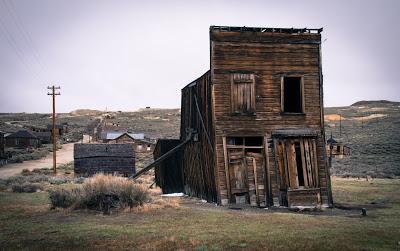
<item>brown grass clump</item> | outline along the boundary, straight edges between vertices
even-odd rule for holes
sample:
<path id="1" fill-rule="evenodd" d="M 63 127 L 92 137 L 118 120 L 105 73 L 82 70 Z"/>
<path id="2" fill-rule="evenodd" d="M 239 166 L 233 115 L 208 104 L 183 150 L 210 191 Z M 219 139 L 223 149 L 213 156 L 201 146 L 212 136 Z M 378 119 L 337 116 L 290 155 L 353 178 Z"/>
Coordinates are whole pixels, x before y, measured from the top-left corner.
<path id="1" fill-rule="evenodd" d="M 11 188 L 13 192 L 22 193 L 33 193 L 39 191 L 37 190 L 42 190 L 42 185 L 39 183 L 32 183 L 24 182 L 26 183 L 18 184 L 19 183 L 13 184 Z"/>
<path id="2" fill-rule="evenodd" d="M 141 212 L 146 212 L 154 210 L 164 209 L 169 208 L 173 208 L 175 209 L 180 207 L 180 199 L 178 198 L 164 198 L 158 197 L 160 198 L 154 199 L 150 202 L 152 203 L 147 203 L 137 207 L 133 208 L 134 211 Z"/>
<path id="3" fill-rule="evenodd" d="M 87 209 L 103 211 L 105 213 L 109 213 L 111 209 L 131 208 L 139 206 L 142 206 L 151 199 L 148 189 L 143 185 L 134 183 L 130 180 L 125 178 L 110 175 L 98 174 L 86 180 L 81 187 L 79 187 L 73 190 L 65 190 L 65 189 L 50 191 L 50 199 L 53 208 L 60 207 L 64 208 L 71 207 L 78 209 Z"/>

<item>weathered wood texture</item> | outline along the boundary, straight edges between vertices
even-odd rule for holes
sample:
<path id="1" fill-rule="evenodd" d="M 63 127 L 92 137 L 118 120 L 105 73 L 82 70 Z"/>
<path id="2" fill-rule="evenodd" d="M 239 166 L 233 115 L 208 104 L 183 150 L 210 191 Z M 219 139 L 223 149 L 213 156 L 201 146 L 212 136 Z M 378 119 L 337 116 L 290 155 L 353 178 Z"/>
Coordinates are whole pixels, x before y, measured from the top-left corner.
<path id="1" fill-rule="evenodd" d="M 133 149 L 132 144 L 74 144 L 74 173 L 80 175 L 92 175 L 96 173 L 117 173 L 125 175 L 131 175 L 135 173 L 135 155 Z"/>
<path id="2" fill-rule="evenodd" d="M 162 189 L 163 193 L 175 193 L 184 191 L 183 177 L 182 162 L 182 150 L 175 153 L 160 163 L 155 167 L 155 180 L 157 185 Z M 156 145 L 153 153 L 154 159 L 157 159 L 181 143 L 181 141 L 176 139 L 159 139 Z"/>
<path id="3" fill-rule="evenodd" d="M 212 115 L 210 72 L 208 71 L 199 78 L 182 89 L 181 122 L 181 141 L 186 139 L 188 130 L 195 130 L 198 134 L 198 142 L 192 141 L 185 145 L 183 152 L 183 169 L 185 189 L 185 193 L 211 201 L 217 201 L 217 189 L 215 181 L 214 148 L 214 131 Z"/>
<path id="4" fill-rule="evenodd" d="M 221 199 L 228 199 L 223 143 L 222 136 L 258 136 L 271 135 L 275 130 L 284 129 L 301 129 L 305 128 L 315 130 L 318 134 L 315 143 L 316 160 L 318 164 L 318 182 L 321 188 L 322 203 L 328 203 L 328 192 L 326 160 L 323 153 L 324 145 L 323 123 L 321 116 L 320 59 L 319 45 L 321 40 L 320 34 L 314 34 L 304 33 L 298 34 L 262 32 L 229 32 L 210 29 L 211 45 L 211 79 L 213 91 L 213 111 L 215 135 L 215 147 L 217 178 L 217 185 Z M 255 113 L 250 115 L 238 115 L 232 114 L 232 92 L 231 81 L 232 75 L 237 73 L 255 74 Z M 300 114 L 283 114 L 281 106 L 281 79 L 286 76 L 301 76 L 303 81 L 304 105 L 304 111 Z M 278 175 L 275 163 L 274 145 L 268 148 L 271 184 L 267 184 L 271 187 L 274 199 L 278 197 L 279 190 Z"/>

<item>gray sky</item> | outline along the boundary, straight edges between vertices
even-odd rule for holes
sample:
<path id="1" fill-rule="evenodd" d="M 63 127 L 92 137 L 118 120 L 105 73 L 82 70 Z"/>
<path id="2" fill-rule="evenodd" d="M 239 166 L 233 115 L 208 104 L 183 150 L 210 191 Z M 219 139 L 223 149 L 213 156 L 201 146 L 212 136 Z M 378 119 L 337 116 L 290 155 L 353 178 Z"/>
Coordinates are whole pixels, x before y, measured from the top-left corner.
<path id="1" fill-rule="evenodd" d="M 51 112 L 51 102 L 45 87 L 52 84 L 60 85 L 62 95 L 57 97 L 58 112 L 67 112 L 79 108 L 118 110 L 128 111 L 147 106 L 169 108 L 180 107 L 180 89 L 209 69 L 209 25 L 316 28 L 323 27 L 323 62 L 325 106 L 337 106 L 348 105 L 359 100 L 384 99 L 400 101 L 400 85 L 397 80 L 398 76 L 400 53 L 399 47 L 400 33 L 400 1 L 277 1 L 141 1 L 27 0 L 0 0 L 0 112 Z"/>

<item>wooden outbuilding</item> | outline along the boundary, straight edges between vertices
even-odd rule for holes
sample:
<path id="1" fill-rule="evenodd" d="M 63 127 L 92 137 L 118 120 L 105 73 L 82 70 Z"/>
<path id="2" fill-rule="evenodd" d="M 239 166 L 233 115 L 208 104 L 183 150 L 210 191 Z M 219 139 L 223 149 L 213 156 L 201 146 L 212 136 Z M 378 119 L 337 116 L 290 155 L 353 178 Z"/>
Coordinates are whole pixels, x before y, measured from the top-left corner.
<path id="1" fill-rule="evenodd" d="M 335 157 L 342 158 L 345 156 L 349 156 L 351 153 L 351 148 L 346 145 L 342 142 L 338 142 L 338 141 L 332 138 L 332 135 L 327 141 L 326 149 L 328 158 L 329 157 Z"/>
<path id="2" fill-rule="evenodd" d="M 74 144 L 74 173 L 78 175 L 89 176 L 98 173 L 120 174 L 127 176 L 135 174 L 135 154 L 133 150 L 132 144 L 78 144 Z"/>
<path id="3" fill-rule="evenodd" d="M 139 152 L 143 153 L 148 152 L 150 153 L 153 152 L 155 146 L 154 142 L 148 139 L 146 139 L 144 134 L 142 133 L 133 133 L 117 131 L 109 131 L 105 133 L 104 132 L 104 137 L 103 142 L 106 143 L 131 143 L 135 152 Z"/>
<path id="4" fill-rule="evenodd" d="M 327 163 L 323 114 L 323 85 L 321 61 L 321 29 L 264 28 L 210 26 L 210 70 L 182 89 L 180 142 L 185 142 L 189 136 L 193 138 L 182 149 L 181 162 L 182 176 L 177 175 L 175 179 L 181 179 L 185 193 L 224 205 L 231 204 L 248 204 L 261 207 L 276 206 L 332 206 L 332 200 L 330 175 Z M 172 163 L 156 169 L 156 178 L 177 167 Z M 168 189 L 168 183 L 160 184 L 163 191 Z M 166 151 L 162 151 L 157 155 L 162 155 Z"/>
<path id="5" fill-rule="evenodd" d="M 29 148 L 28 147 L 38 148 L 41 144 L 40 139 L 32 132 L 28 130 L 20 130 L 5 137 L 5 143 L 6 147 Z"/>
<path id="6" fill-rule="evenodd" d="M 1 166 L 7 163 L 7 157 L 5 153 L 5 142 L 4 133 L 0 131 L 0 166 Z"/>

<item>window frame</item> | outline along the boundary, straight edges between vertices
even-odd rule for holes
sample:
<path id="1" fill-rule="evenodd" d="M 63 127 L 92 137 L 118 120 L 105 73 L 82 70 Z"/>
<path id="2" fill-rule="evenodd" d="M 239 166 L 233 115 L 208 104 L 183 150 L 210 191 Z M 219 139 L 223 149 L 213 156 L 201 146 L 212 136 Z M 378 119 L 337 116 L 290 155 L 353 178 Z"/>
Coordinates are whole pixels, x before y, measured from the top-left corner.
<path id="1" fill-rule="evenodd" d="M 305 115 L 305 104 L 304 85 L 304 75 L 298 74 L 293 74 L 295 75 L 289 74 L 287 75 L 282 75 L 280 80 L 281 88 L 281 115 Z M 301 103 L 301 111 L 299 112 L 289 112 L 285 111 L 285 90 L 284 85 L 285 87 L 284 80 L 287 77 L 296 77 L 300 78 L 300 91 L 301 99 L 300 97 Z"/>
<path id="2" fill-rule="evenodd" d="M 255 79 L 255 75 L 254 73 L 250 73 L 236 72 L 237 73 L 232 73 L 230 77 L 231 93 L 230 103 L 231 109 L 231 115 L 255 115 L 256 113 L 256 92 Z M 237 111 L 235 104 L 237 105 L 238 101 L 239 100 L 235 100 L 234 93 L 235 85 L 240 84 L 240 83 L 249 84 L 250 86 L 250 110 L 248 111 Z"/>

